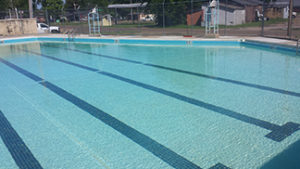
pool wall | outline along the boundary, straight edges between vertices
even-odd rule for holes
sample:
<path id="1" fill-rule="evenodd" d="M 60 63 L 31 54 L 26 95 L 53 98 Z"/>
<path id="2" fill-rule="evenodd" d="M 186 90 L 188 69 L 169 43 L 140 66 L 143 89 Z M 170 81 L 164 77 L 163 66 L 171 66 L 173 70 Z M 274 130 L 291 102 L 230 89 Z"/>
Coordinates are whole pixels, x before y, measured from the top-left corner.
<path id="1" fill-rule="evenodd" d="M 185 40 L 187 39 L 179 40 L 165 40 L 143 39 L 121 39 L 113 38 L 109 39 L 103 38 L 72 38 L 64 37 L 66 38 L 60 37 L 29 37 L 25 38 L 18 38 L 4 39 L 0 40 L 0 44 L 22 43 L 31 42 L 68 42 L 91 43 L 99 43 L 122 44 L 132 44 L 155 45 L 177 45 L 200 46 L 242 46 L 240 45 L 248 46 L 259 47 L 267 49 L 272 49 L 276 50 L 293 52 L 297 52 L 297 47 L 289 45 L 271 43 L 269 42 L 265 42 L 250 40 L 241 39 L 231 40 L 222 39 L 218 40 L 212 39 L 214 40 L 206 40 L 208 39 L 200 40 Z"/>
<path id="2" fill-rule="evenodd" d="M 260 47 L 264 48 L 280 50 L 282 51 L 297 52 L 297 48 L 295 46 L 280 44 L 271 43 L 267 42 L 261 42 L 250 40 L 246 40 L 243 42 L 241 42 L 242 44 L 247 46 L 247 45 L 249 46 Z"/>

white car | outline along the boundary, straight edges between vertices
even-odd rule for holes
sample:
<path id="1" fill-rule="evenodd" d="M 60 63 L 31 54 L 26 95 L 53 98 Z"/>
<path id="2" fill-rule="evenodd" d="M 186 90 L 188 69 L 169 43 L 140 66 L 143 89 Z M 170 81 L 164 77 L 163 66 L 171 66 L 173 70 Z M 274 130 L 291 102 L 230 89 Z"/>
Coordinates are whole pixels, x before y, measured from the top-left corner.
<path id="1" fill-rule="evenodd" d="M 144 18 L 143 17 L 143 21 L 153 21 L 153 17 L 152 17 L 148 15 Z"/>
<path id="2" fill-rule="evenodd" d="M 37 23 L 37 27 L 38 33 L 48 33 L 46 32 L 55 33 L 60 33 L 60 28 L 57 26 L 50 26 L 50 28 L 47 24 L 43 23 Z"/>

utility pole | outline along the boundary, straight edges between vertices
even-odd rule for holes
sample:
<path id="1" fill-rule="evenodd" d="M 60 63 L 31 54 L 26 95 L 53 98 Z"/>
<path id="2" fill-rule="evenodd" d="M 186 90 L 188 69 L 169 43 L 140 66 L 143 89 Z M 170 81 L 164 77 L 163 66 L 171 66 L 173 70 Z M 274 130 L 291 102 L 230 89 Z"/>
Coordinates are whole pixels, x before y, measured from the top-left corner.
<path id="1" fill-rule="evenodd" d="M 292 33 L 292 22 L 293 8 L 293 0 L 290 0 L 289 9 L 289 13 L 288 24 L 288 28 L 287 37 L 288 35 L 291 39 Z"/>
<path id="2" fill-rule="evenodd" d="M 33 11 L 32 4 L 32 0 L 28 0 L 29 12 L 29 18 L 33 18 Z"/>

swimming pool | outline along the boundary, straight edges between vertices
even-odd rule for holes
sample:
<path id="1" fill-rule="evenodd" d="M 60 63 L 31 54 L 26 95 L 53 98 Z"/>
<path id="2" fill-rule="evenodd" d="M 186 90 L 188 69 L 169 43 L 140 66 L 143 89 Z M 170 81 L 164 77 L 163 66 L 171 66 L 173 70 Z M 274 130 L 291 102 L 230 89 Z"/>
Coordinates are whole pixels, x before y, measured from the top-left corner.
<path id="1" fill-rule="evenodd" d="M 261 45 L 229 41 L 225 42 L 194 42 L 190 45 L 184 41 L 174 41 L 170 43 L 163 41 L 125 41 L 108 40 L 102 43 L 70 43 L 37 41 L 28 43 L 5 45 L 0 46 L 1 55 L 0 60 L 0 136 L 0 168 L 177 168 L 230 168 L 234 169 L 265 168 L 272 166 L 286 167 L 295 165 L 281 159 L 281 153 L 287 153 L 291 160 L 299 160 L 298 154 L 288 153 L 292 149 L 299 148 L 300 100 L 300 58 L 293 51 L 268 49 Z M 273 159 L 282 160 L 279 166 Z"/>

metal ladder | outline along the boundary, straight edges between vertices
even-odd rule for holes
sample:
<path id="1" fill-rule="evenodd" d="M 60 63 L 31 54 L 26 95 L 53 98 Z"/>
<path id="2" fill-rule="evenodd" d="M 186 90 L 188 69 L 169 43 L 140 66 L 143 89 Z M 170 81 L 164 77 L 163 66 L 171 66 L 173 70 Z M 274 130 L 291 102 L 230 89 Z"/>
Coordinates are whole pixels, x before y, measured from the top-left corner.
<path id="1" fill-rule="evenodd" d="M 74 29 L 71 30 L 67 32 L 68 37 L 68 41 L 74 41 L 74 39 L 76 35 L 76 30 Z"/>
<path id="2" fill-rule="evenodd" d="M 89 30 L 89 34 L 93 36 L 101 36 L 100 29 L 100 25 L 99 16 L 98 9 L 96 6 L 91 13 L 90 11 L 88 14 L 88 20 Z"/>

